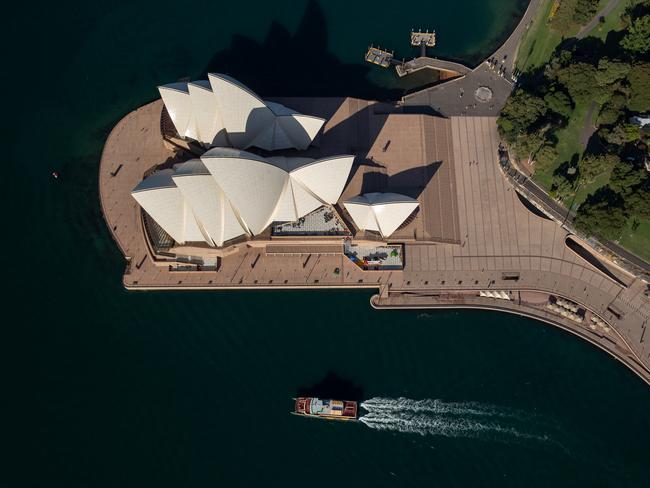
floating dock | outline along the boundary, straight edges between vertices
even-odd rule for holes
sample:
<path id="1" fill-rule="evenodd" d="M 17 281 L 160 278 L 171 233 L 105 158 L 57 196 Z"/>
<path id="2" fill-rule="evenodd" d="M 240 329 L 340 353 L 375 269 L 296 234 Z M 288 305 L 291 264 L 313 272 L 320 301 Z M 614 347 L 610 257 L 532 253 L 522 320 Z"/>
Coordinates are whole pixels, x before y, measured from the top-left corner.
<path id="1" fill-rule="evenodd" d="M 412 30 L 411 33 L 411 45 L 417 47 L 423 45 L 427 47 L 435 47 L 436 41 L 436 36 L 435 31 L 429 32 L 430 31 L 423 32 L 420 30 L 416 31 Z"/>
<path id="2" fill-rule="evenodd" d="M 382 48 L 370 46 L 367 51 L 365 57 L 366 61 L 380 66 L 385 68 L 389 67 L 394 56 L 394 52 L 381 49 Z"/>

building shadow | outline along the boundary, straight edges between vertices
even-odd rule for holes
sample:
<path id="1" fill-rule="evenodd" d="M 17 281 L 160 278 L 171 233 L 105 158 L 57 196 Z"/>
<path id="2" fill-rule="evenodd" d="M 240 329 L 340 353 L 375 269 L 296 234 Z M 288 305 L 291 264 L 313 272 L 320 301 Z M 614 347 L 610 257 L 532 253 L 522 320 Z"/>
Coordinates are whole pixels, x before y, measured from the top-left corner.
<path id="1" fill-rule="evenodd" d="M 302 397 L 316 397 L 324 399 L 336 399 L 343 400 L 360 401 L 364 400 L 364 392 L 362 387 L 351 380 L 340 376 L 333 371 L 329 371 L 323 379 L 317 383 L 307 386 L 302 386 L 297 389 L 297 396 Z"/>
<path id="2" fill-rule="evenodd" d="M 416 166 L 392 175 L 388 175 L 381 165 L 365 171 L 362 178 L 361 189 L 361 193 L 380 192 L 390 192 L 402 194 L 417 199 L 437 172 L 443 163 L 442 161 L 436 161 L 424 166 Z"/>
<path id="3" fill-rule="evenodd" d="M 242 35 L 234 35 L 229 48 L 215 53 L 207 64 L 202 74 L 204 79 L 209 72 L 228 73 L 262 96 L 350 96 L 388 100 L 398 98 L 403 91 L 399 89 L 388 89 L 377 85 L 368 80 L 368 74 L 372 68 L 368 65 L 343 63 L 328 50 L 328 29 L 326 17 L 318 1 L 314 0 L 309 2 L 297 29 L 293 36 L 280 22 L 274 21 L 264 41 L 260 42 Z"/>

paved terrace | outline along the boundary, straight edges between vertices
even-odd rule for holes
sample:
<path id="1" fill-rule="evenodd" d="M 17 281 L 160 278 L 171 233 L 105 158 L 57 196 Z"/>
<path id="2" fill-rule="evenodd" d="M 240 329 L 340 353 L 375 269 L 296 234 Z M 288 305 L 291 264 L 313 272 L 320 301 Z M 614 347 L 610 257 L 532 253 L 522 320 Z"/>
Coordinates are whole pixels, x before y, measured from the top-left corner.
<path id="1" fill-rule="evenodd" d="M 374 170 L 373 162 L 388 175 L 404 173 L 400 164 L 408 164 L 416 188 L 422 183 L 422 166 L 437 160 L 442 162 L 422 193 L 447 204 L 445 212 L 427 218 L 427 208 L 404 237 L 406 262 L 404 271 L 363 271 L 344 257 L 335 241 L 299 238 L 242 243 L 221 259 L 220 271 L 179 271 L 170 269 L 171 262 L 154 262 L 144 236 L 139 207 L 129 194 L 148 169 L 175 155 L 164 145 L 159 129 L 161 101 L 151 103 L 125 116 L 111 132 L 103 152 L 99 178 L 101 203 L 105 219 L 129 264 L 123 282 L 128 289 L 184 289 L 360 287 L 379 289 L 372 306 L 401 308 L 471 307 L 490 308 L 524 314 L 558 325 L 593 342 L 617 357 L 650 383 L 650 351 L 645 331 L 650 309 L 646 284 L 606 263 L 624 286 L 604 274 L 564 245 L 567 232 L 554 222 L 535 215 L 525 207 L 500 172 L 497 160 L 498 137 L 494 117 L 454 117 L 448 120 L 409 114 L 382 114 L 382 105 L 353 99 L 300 99 L 286 105 L 318 116 L 328 111 L 332 117 L 315 152 L 355 150 L 364 165 L 358 166 L 345 191 L 354 193 L 363 182 L 357 173 Z M 595 312 L 612 326 L 608 332 L 590 329 L 544 310 L 549 294 L 561 295 Z M 429 218 L 442 224 L 451 218 L 450 235 L 458 236 L 455 244 L 426 239 L 412 240 L 412 230 L 424 229 Z M 478 290 L 508 290 L 516 300 L 509 302 L 478 296 Z M 503 272 L 519 272 L 519 281 L 503 280 Z M 607 309 L 612 306 L 621 312 L 619 319 Z M 403 174 L 399 186 L 407 186 L 410 180 Z M 311 102 L 313 110 L 304 109 Z"/>
<path id="2" fill-rule="evenodd" d="M 512 79 L 519 44 L 522 37 L 530 26 L 543 0 L 531 0 L 527 9 L 517 26 L 509 37 L 489 59 L 495 59 L 497 64 L 493 67 L 485 61 L 464 76 L 405 96 L 402 101 L 403 105 L 414 106 L 429 106 L 441 114 L 447 116 L 469 115 L 474 116 L 496 116 L 505 103 L 514 86 Z M 488 87 L 492 93 L 491 99 L 487 101 L 482 101 L 474 96 L 475 91 L 480 87 Z M 499 75 L 499 68 L 503 68 L 503 72 Z"/>

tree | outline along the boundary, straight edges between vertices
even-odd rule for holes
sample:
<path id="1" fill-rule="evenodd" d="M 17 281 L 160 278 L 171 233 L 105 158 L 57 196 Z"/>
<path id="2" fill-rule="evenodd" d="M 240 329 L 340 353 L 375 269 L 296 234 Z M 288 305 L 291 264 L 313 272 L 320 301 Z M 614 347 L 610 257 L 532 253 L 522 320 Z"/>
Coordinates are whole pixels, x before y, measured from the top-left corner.
<path id="1" fill-rule="evenodd" d="M 650 63 L 641 63 L 633 66 L 628 75 L 627 79 L 630 85 L 631 98 L 628 104 L 628 108 L 633 111 L 640 112 L 644 112 L 650 109 Z"/>
<path id="2" fill-rule="evenodd" d="M 515 155 L 520 159 L 527 159 L 539 151 L 545 141 L 544 135 L 538 132 L 526 133 L 525 132 L 517 135 L 514 144 Z"/>
<path id="3" fill-rule="evenodd" d="M 578 169 L 576 165 L 565 162 L 556 169 L 553 174 L 553 180 L 550 192 L 552 196 L 555 196 L 563 200 L 573 195 L 575 192 L 578 180 Z"/>
<path id="4" fill-rule="evenodd" d="M 611 170 L 620 159 L 617 155 L 611 154 L 588 154 L 581 159 L 578 164 L 580 176 L 587 182 L 591 182 L 598 176 L 606 171 Z"/>
<path id="5" fill-rule="evenodd" d="M 624 109 L 627 102 L 627 98 L 623 93 L 616 91 L 611 97 L 602 107 L 598 116 L 598 125 L 608 125 L 613 124 L 618 120 L 620 116 L 624 114 Z"/>
<path id="6" fill-rule="evenodd" d="M 628 211 L 630 215 L 645 219 L 650 219 L 650 189 L 648 183 L 650 180 L 646 180 L 646 184 L 639 187 L 629 194 L 625 199 L 626 210 Z"/>
<path id="7" fill-rule="evenodd" d="M 538 151 L 535 153 L 534 158 L 538 169 L 547 170 L 553 166 L 557 160 L 559 155 L 557 150 L 555 146 L 550 144 L 545 144 L 540 147 Z"/>
<path id="8" fill-rule="evenodd" d="M 630 26 L 627 33 L 623 38 L 620 43 L 623 48 L 631 52 L 643 54 L 650 52 L 650 15 L 645 15 L 645 16 L 635 19 Z"/>
<path id="9" fill-rule="evenodd" d="M 578 209 L 574 224 L 579 229 L 591 235 L 598 235 L 609 240 L 616 240 L 620 237 L 627 220 L 627 215 L 625 211 L 623 200 L 620 195 L 613 191 L 609 186 L 605 186 L 598 189 L 594 194 L 590 194 L 582 205 Z"/>
<path id="10" fill-rule="evenodd" d="M 604 87 L 612 84 L 621 79 L 625 78 L 631 68 L 630 64 L 619 61 L 612 61 L 605 57 L 600 59 L 598 63 L 598 68 L 595 79 L 597 84 Z"/>
<path id="11" fill-rule="evenodd" d="M 566 87 L 573 100 L 577 103 L 586 103 L 592 100 L 601 100 L 607 93 L 606 89 L 595 83 L 597 71 L 593 65 L 581 62 L 577 62 L 561 68 L 557 72 L 557 78 L 560 83 Z"/>
<path id="12" fill-rule="evenodd" d="M 571 100 L 569 96 L 564 92 L 560 90 L 555 90 L 548 93 L 544 96 L 544 100 L 550 110 L 566 118 L 569 117 L 573 109 Z"/>
<path id="13" fill-rule="evenodd" d="M 618 161 L 614 166 L 612 172 L 609 185 L 613 191 L 625 197 L 635 191 L 637 186 L 645 180 L 647 173 L 643 167 L 639 165 L 625 161 Z"/>
<path id="14" fill-rule="evenodd" d="M 589 22 L 595 15 L 597 11 L 598 4 L 598 0 L 577 0 L 574 10 L 573 16 L 573 20 L 580 25 L 583 25 Z"/>
<path id="15" fill-rule="evenodd" d="M 560 3 L 551 20 L 551 28 L 564 36 L 568 34 L 575 29 L 574 14 L 577 0 L 562 0 Z"/>
<path id="16" fill-rule="evenodd" d="M 608 143 L 621 146 L 626 143 L 635 141 L 640 138 L 640 129 L 637 125 L 629 123 L 620 123 L 615 125 L 602 127 L 598 131 L 598 135 Z"/>
<path id="17" fill-rule="evenodd" d="M 532 132 L 533 127 L 546 112 L 547 109 L 544 100 L 527 92 L 522 89 L 518 89 L 514 94 L 510 96 L 501 112 L 497 122 L 501 132 L 508 142 L 514 142 L 518 134 L 524 132 Z"/>

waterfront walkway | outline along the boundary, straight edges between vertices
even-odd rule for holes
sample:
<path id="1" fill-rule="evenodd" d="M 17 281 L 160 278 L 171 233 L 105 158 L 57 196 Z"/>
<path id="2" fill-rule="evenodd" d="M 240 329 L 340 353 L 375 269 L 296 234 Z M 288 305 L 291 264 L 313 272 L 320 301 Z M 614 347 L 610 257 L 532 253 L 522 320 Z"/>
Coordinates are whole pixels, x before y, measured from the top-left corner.
<path id="1" fill-rule="evenodd" d="M 322 142 L 335 145 L 337 141 L 360 144 L 370 133 L 375 140 L 369 149 L 362 144 L 356 154 L 383 160 L 387 174 L 397 171 L 399 184 L 407 183 L 403 178 L 422 172 L 404 172 L 391 166 L 415 157 L 435 161 L 444 153 L 442 165 L 426 186 L 432 197 L 443 191 L 450 204 L 449 210 L 437 217 L 442 222 L 454 214 L 453 235 L 459 236 L 457 244 L 404 238 L 405 270 L 363 271 L 335 248 L 335 241 L 312 239 L 255 240 L 238 244 L 219 260 L 218 270 L 198 271 L 189 266 L 175 267 L 173 261 L 154 260 L 145 238 L 139 208 L 129 194 L 151 168 L 175 155 L 163 142 L 159 127 L 162 102 L 158 100 L 127 115 L 111 132 L 101 157 L 99 182 L 102 208 L 107 224 L 129 264 L 123 278 L 128 289 L 339 288 L 372 288 L 380 291 L 373 301 L 375 307 L 405 307 L 472 306 L 496 309 L 500 307 L 551 322 L 595 342 L 629 366 L 650 383 L 650 350 L 645 331 L 650 312 L 647 284 L 607 262 L 608 273 L 604 273 L 564 244 L 570 233 L 553 220 L 540 217 L 526 207 L 498 167 L 498 136 L 495 117 L 452 117 L 428 128 L 411 115 L 404 115 L 405 127 L 400 127 L 399 116 L 384 120 L 384 126 L 368 129 L 379 122 L 370 102 L 327 99 L 295 100 L 298 105 L 312 104 L 314 114 L 321 114 L 317 107 L 332 105 L 330 123 L 340 118 Z M 543 309 L 551 295 L 570 299 L 608 323 L 609 331 L 594 329 Z M 480 290 L 505 290 L 519 301 L 506 304 L 494 298 L 478 297 Z M 531 292 L 541 299 L 536 307 L 518 298 Z M 415 122 L 420 132 L 404 128 Z M 294 246 L 287 253 L 278 244 Z M 445 181 L 453 182 L 454 190 L 450 192 Z M 420 147 L 420 157 L 412 148 Z M 296 247 L 303 247 L 303 253 L 296 252 Z"/>
<path id="2" fill-rule="evenodd" d="M 530 26 L 542 0 L 532 0 L 517 26 L 505 42 L 490 56 L 483 62 L 462 77 L 418 91 L 403 97 L 402 104 L 409 106 L 429 106 L 442 115 L 447 116 L 469 115 L 474 116 L 495 116 L 506 102 L 514 86 L 513 76 L 518 47 L 522 37 Z M 489 100 L 475 95 L 480 88 L 488 88 L 491 94 Z"/>

